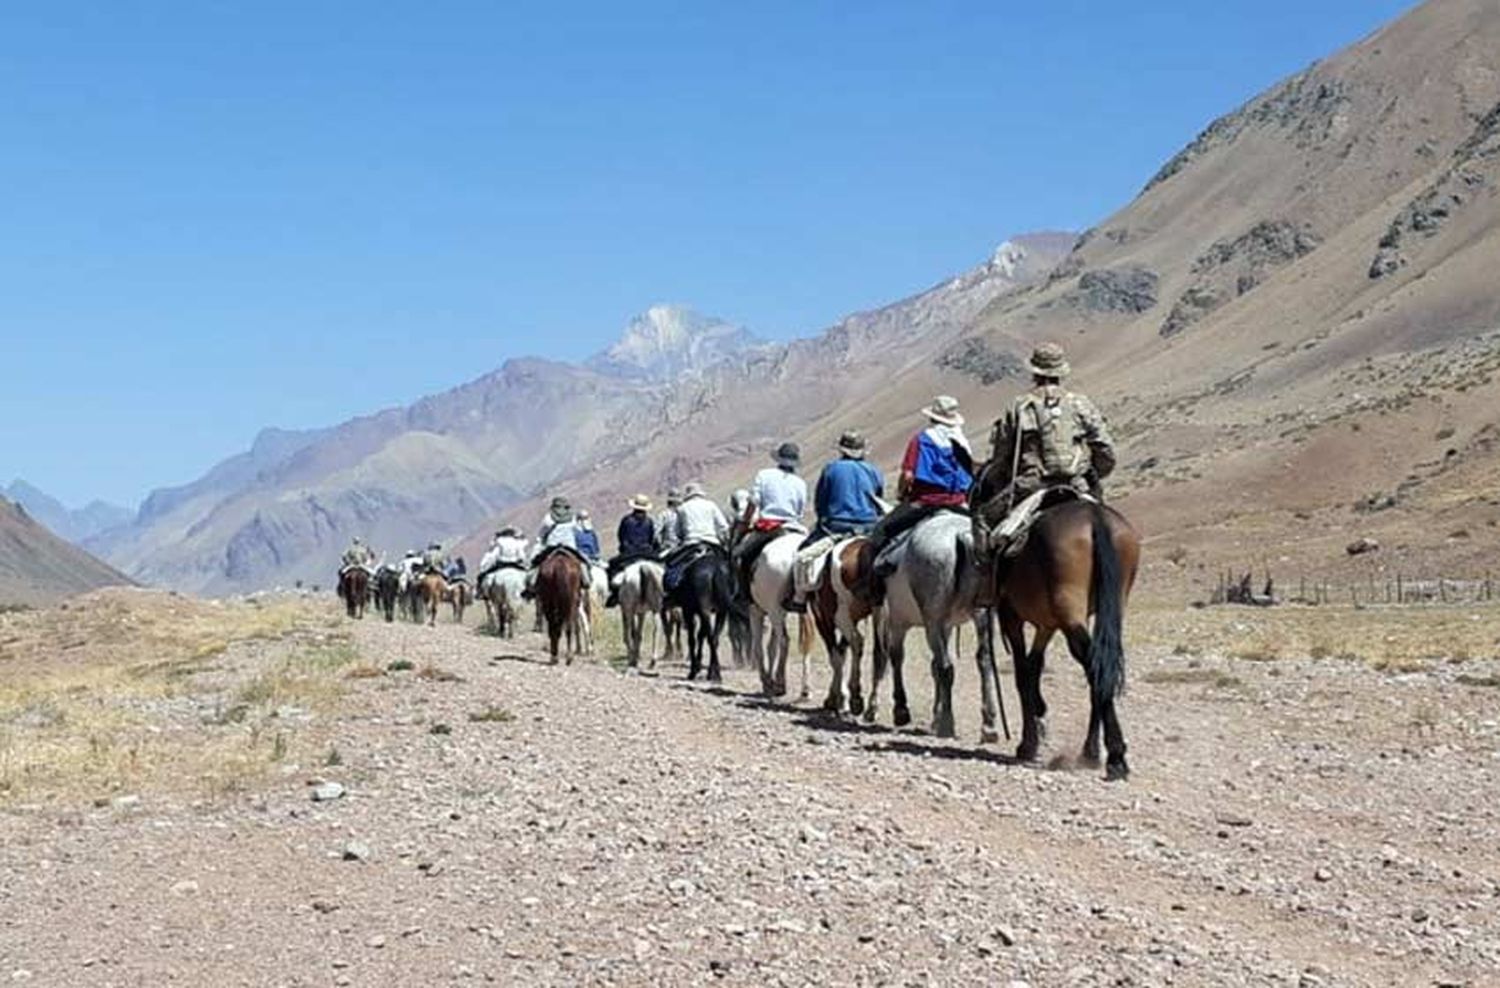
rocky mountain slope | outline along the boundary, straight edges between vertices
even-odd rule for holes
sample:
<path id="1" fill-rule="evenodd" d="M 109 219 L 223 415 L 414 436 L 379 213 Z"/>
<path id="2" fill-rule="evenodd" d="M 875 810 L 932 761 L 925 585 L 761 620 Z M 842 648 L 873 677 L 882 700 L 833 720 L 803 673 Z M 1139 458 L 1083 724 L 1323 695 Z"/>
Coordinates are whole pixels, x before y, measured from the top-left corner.
<path id="1" fill-rule="evenodd" d="M 129 523 L 135 515 L 130 509 L 95 499 L 82 508 L 72 509 L 23 479 L 18 478 L 6 487 L 0 487 L 0 495 L 22 506 L 28 514 L 55 534 L 71 542 L 78 543 L 117 526 Z"/>
<path id="2" fill-rule="evenodd" d="M 814 339 L 772 346 L 736 326 L 675 306 L 655 306 L 633 321 L 616 344 L 581 367 L 526 357 L 449 392 L 323 430 L 299 433 L 268 430 L 250 448 L 187 486 L 152 493 L 134 524 L 106 533 L 89 544 L 141 581 L 204 592 L 232 591 L 294 582 L 328 582 L 339 553 L 354 533 L 395 555 L 430 538 L 450 539 L 471 532 L 526 496 L 542 496 L 567 478 L 611 478 L 622 465 L 666 464 L 654 479 L 685 479 L 710 458 L 734 457 L 795 422 L 810 423 L 844 399 L 874 393 L 892 361 L 907 361 L 950 340 L 995 297 L 1050 271 L 1074 237 L 1046 233 L 1004 245 L 985 264 L 892 306 L 850 317 Z M 951 359 L 976 367 L 989 357 L 964 351 Z M 996 364 L 985 373 L 1009 372 Z"/>
<path id="3" fill-rule="evenodd" d="M 1058 339 L 1072 351 L 1076 383 L 1106 408 L 1122 446 L 1122 467 L 1111 488 L 1153 541 L 1149 560 L 1175 559 L 1146 586 L 1173 585 L 1173 570 L 1201 588 L 1220 564 L 1363 579 L 1371 568 L 1478 575 L 1493 562 L 1500 512 L 1500 310 L 1494 263 L 1500 256 L 1500 6 L 1489 0 L 1430 0 L 1386 28 L 1270 89 L 1212 124 L 1160 168 L 1134 200 L 1090 230 L 1041 283 L 994 295 L 978 313 L 954 313 L 964 330 L 854 355 L 840 351 L 838 329 L 820 344 L 789 351 L 783 386 L 761 385 L 768 405 L 790 410 L 756 419 L 761 428 L 738 428 L 735 416 L 711 416 L 675 441 L 646 449 L 608 474 L 572 478 L 579 498 L 612 500 L 633 485 L 649 490 L 697 472 L 721 489 L 745 482 L 781 434 L 801 438 L 816 457 L 845 425 L 872 432 L 877 459 L 890 469 L 916 420 L 913 411 L 935 391 L 961 397 L 977 441 L 1023 382 L 1014 370 L 1036 340 Z M 1381 551 L 1350 560 L 1343 547 L 1361 535 L 1382 543 Z M 799 353 L 826 371 L 818 384 L 795 377 Z M 913 325 L 917 314 L 893 307 L 888 320 Z"/>
<path id="4" fill-rule="evenodd" d="M 54 534 L 29 515 L 25 508 L 0 496 L 0 605 L 39 605 L 53 603 L 59 598 L 109 585 L 127 584 L 131 581 L 119 572 Z"/>

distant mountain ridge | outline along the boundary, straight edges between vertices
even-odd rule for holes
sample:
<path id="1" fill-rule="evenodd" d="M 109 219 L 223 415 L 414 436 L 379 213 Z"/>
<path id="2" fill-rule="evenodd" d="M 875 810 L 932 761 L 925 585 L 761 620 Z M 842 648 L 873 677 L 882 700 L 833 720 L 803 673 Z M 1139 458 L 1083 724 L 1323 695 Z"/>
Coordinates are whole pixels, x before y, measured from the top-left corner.
<path id="1" fill-rule="evenodd" d="M 731 410 L 742 432 L 788 414 L 787 403 L 761 404 L 784 382 L 798 380 L 813 399 L 795 404 L 813 410 L 843 386 L 827 380 L 831 369 L 850 360 L 873 361 L 891 348 L 948 338 L 995 297 L 1045 273 L 1073 238 L 1052 236 L 1030 243 L 1022 237 L 975 269 L 886 309 L 850 317 L 817 338 L 785 344 L 767 344 L 742 328 L 678 305 L 655 305 L 630 322 L 617 343 L 580 366 L 535 358 L 508 359 L 499 369 L 444 393 L 324 429 L 301 432 L 265 430 L 248 451 L 226 460 L 192 483 L 151 493 L 133 524 L 101 534 L 88 544 L 138 580 L 212 594 L 295 582 L 328 584 L 341 549 L 358 534 L 392 557 L 434 538 L 455 541 L 527 499 L 571 478 L 609 470 L 643 448 L 655 449 L 688 440 L 696 428 Z"/>
<path id="2" fill-rule="evenodd" d="M 135 514 L 131 509 L 96 499 L 81 508 L 70 509 L 58 500 L 23 479 L 17 478 L 7 486 L 0 489 L 0 495 L 22 506 L 31 517 L 65 540 L 78 544 L 104 531 L 131 522 Z"/>
<path id="3" fill-rule="evenodd" d="M 36 606 L 54 603 L 60 598 L 104 586 L 126 584 L 132 582 L 122 574 L 56 535 L 30 516 L 26 509 L 4 497 L 0 497 L 0 605 L 21 605 Z"/>

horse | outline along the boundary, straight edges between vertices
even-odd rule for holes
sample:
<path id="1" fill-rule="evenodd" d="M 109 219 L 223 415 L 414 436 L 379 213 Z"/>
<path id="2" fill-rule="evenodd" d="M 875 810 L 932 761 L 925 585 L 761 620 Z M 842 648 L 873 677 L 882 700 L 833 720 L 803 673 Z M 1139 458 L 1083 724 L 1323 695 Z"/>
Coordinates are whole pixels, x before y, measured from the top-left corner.
<path id="1" fill-rule="evenodd" d="M 806 534 L 798 529 L 788 529 L 781 532 L 761 550 L 752 567 L 748 592 L 751 654 L 760 675 L 763 694 L 767 697 L 779 697 L 787 694 L 786 669 L 791 644 L 784 601 L 791 587 L 797 551 Z M 805 617 L 801 623 L 800 645 L 802 668 L 800 701 L 809 697 L 809 635 Z"/>
<path id="2" fill-rule="evenodd" d="M 538 611 L 545 621 L 552 663 L 557 664 L 560 641 L 566 633 L 568 651 L 568 665 L 584 646 L 583 629 L 580 619 L 584 614 L 584 562 L 575 552 L 554 550 L 548 553 L 537 568 L 535 590 Z"/>
<path id="3" fill-rule="evenodd" d="M 376 602 L 383 614 L 386 622 L 393 622 L 397 600 L 399 593 L 400 571 L 389 566 L 382 566 L 376 573 L 373 586 Z"/>
<path id="4" fill-rule="evenodd" d="M 415 584 L 419 608 L 417 620 L 420 624 L 424 617 L 429 627 L 435 626 L 436 617 L 440 606 L 448 589 L 448 584 L 442 574 L 435 571 L 429 571 L 419 576 Z"/>
<path id="5" fill-rule="evenodd" d="M 654 560 L 642 559 L 627 564 L 620 573 L 618 595 L 628 667 L 639 668 L 646 620 L 653 615 L 662 630 L 662 637 L 666 638 L 663 581 L 664 567 Z M 655 668 L 659 645 L 654 639 L 650 660 L 650 668 Z"/>
<path id="6" fill-rule="evenodd" d="M 481 586 L 480 596 L 485 602 L 491 629 L 500 638 L 514 638 L 525 582 L 525 571 L 515 566 L 504 566 L 487 575 Z"/>
<path id="7" fill-rule="evenodd" d="M 860 715 L 865 709 L 861 685 L 865 637 L 859 626 L 871 618 L 879 648 L 878 631 L 882 617 L 879 605 L 873 605 L 858 592 L 866 573 L 873 567 L 875 552 L 868 538 L 856 537 L 835 544 L 831 549 L 822 574 L 808 600 L 809 611 L 827 652 L 831 668 L 830 686 L 823 707 L 831 713 Z"/>
<path id="8" fill-rule="evenodd" d="M 354 565 L 345 567 L 339 572 L 338 593 L 345 603 L 347 616 L 352 619 L 362 619 L 367 605 L 370 580 L 370 573 L 363 566 Z"/>
<path id="9" fill-rule="evenodd" d="M 461 624 L 463 620 L 463 615 L 470 601 L 469 586 L 466 579 L 460 578 L 448 583 L 443 599 L 451 603 L 455 623 Z"/>
<path id="10" fill-rule="evenodd" d="M 1072 500 L 1042 510 L 1033 522 L 1026 542 L 1014 560 L 997 560 L 990 574 L 1000 627 L 1014 660 L 1015 678 L 1023 713 L 1023 729 L 1016 756 L 1023 761 L 1035 761 L 1045 730 L 1046 705 L 1040 689 L 1047 644 L 1061 631 L 1073 658 L 1083 667 L 1090 690 L 1090 717 L 1080 762 L 1098 766 L 1101 727 L 1107 752 L 1105 779 L 1112 781 L 1127 779 L 1126 744 L 1115 709 L 1115 699 L 1126 681 L 1122 633 L 1124 610 L 1139 567 L 1140 536 L 1120 512 L 1097 502 Z M 1026 647 L 1025 625 L 1035 628 L 1030 650 Z"/>
<path id="11" fill-rule="evenodd" d="M 719 639 L 728 620 L 744 621 L 744 617 L 736 608 L 732 564 L 722 548 L 715 546 L 688 564 L 679 584 L 668 594 L 667 607 L 681 607 L 686 628 L 689 657 L 688 680 L 695 680 L 704 669 L 703 653 L 706 646 L 708 652 L 707 675 L 710 681 L 719 682 L 722 676 L 718 655 Z"/>
<path id="12" fill-rule="evenodd" d="M 981 569 L 974 564 L 973 536 L 969 516 L 945 511 L 925 519 L 915 527 L 897 569 L 887 580 L 869 701 L 863 714 L 867 722 L 876 719 L 879 686 L 889 662 L 893 677 L 894 721 L 898 727 L 911 723 L 903 676 L 905 637 L 911 628 L 922 627 L 929 647 L 934 688 L 932 730 L 939 738 L 956 735 L 952 703 L 954 668 L 950 641 L 953 629 L 972 620 L 979 636 L 976 657 L 981 687 L 981 743 L 999 741 L 996 719 L 999 694 L 988 612 L 978 605 L 985 581 Z"/>

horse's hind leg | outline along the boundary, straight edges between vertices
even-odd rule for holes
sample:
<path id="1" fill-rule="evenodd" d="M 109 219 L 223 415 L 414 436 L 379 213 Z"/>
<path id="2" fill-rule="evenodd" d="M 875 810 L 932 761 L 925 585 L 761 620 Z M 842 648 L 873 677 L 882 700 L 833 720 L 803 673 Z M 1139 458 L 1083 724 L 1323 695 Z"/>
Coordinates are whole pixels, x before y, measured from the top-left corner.
<path id="1" fill-rule="evenodd" d="M 908 726 L 912 720 L 904 683 L 904 648 L 907 629 L 903 628 L 898 632 L 892 634 L 887 645 L 893 685 L 893 722 L 896 727 Z"/>
<path id="2" fill-rule="evenodd" d="M 932 732 L 939 737 L 949 738 L 956 735 L 952 695 L 955 676 L 953 663 L 950 651 L 950 635 L 945 623 L 941 621 L 924 627 L 932 657 L 931 666 L 934 687 Z"/>
<path id="3" fill-rule="evenodd" d="M 1023 627 L 1017 620 L 1013 629 L 1007 626 L 1006 635 L 1011 644 L 1016 671 L 1015 678 L 1023 709 L 1022 739 L 1016 756 L 1021 760 L 1030 761 L 1037 759 L 1041 743 L 1046 734 L 1045 721 L 1047 707 L 1041 692 L 1041 677 L 1045 663 L 1046 649 L 1054 633 L 1052 629 L 1037 629 L 1030 650 L 1026 649 Z"/>
<path id="4" fill-rule="evenodd" d="M 1101 763 L 1100 750 L 1100 735 L 1104 720 L 1102 707 L 1093 701 L 1093 692 L 1094 679 L 1089 660 L 1092 643 L 1091 635 L 1086 627 L 1076 626 L 1066 630 L 1065 635 L 1070 653 L 1083 669 L 1090 688 L 1090 712 L 1087 733 L 1080 756 L 1080 764 L 1096 769 Z"/>
<path id="5" fill-rule="evenodd" d="M 999 695 L 998 679 L 995 660 L 995 639 L 993 618 L 989 610 L 981 610 L 974 617 L 977 639 L 976 660 L 981 686 L 981 728 L 980 743 L 997 743 L 1000 739 L 996 724 Z"/>
<path id="6" fill-rule="evenodd" d="M 711 630 L 708 624 L 708 619 L 704 617 L 704 630 L 708 637 L 709 658 L 708 677 L 710 681 L 716 683 L 722 681 L 722 675 L 718 653 L 719 641 L 727 619 L 727 612 L 720 611 L 714 615 Z"/>

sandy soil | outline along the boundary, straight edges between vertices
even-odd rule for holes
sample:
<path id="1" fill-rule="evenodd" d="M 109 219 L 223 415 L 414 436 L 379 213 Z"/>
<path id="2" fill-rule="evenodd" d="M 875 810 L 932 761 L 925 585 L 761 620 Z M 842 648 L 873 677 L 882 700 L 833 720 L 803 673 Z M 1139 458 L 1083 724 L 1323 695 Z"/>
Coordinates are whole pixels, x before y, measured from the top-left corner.
<path id="1" fill-rule="evenodd" d="M 11 798 L 0 815 L 0 981 L 46 985 L 802 984 L 863 985 L 1478 985 L 1500 983 L 1500 828 L 1494 820 L 1500 752 L 1495 663 L 1484 658 L 1396 674 L 1340 658 L 1256 660 L 1137 644 L 1123 710 L 1135 777 L 1121 786 L 1064 766 L 1081 741 L 1083 681 L 1069 661 L 1054 658 L 1045 686 L 1053 708 L 1048 767 L 1012 765 L 1004 750 L 978 747 L 973 667 L 960 667 L 960 740 L 830 720 L 806 704 L 768 704 L 751 695 L 752 675 L 736 670 L 722 687 L 684 684 L 678 667 L 630 677 L 605 664 L 546 665 L 533 637 L 505 644 L 448 623 L 432 629 L 364 621 L 351 629 L 362 675 L 347 678 L 338 704 L 286 713 L 289 754 L 253 786 L 209 795 L 163 785 L 96 800 Z M 262 641 L 219 652 L 205 678 L 244 677 L 280 658 Z M 319 781 L 344 787 L 337 799 L 313 799 Z M 926 672 L 919 664 L 908 677 L 925 696 Z M 825 664 L 816 660 L 813 696 L 821 696 Z"/>

